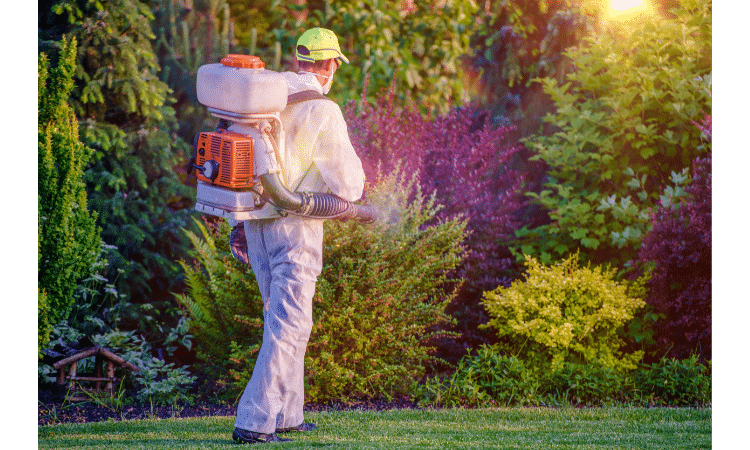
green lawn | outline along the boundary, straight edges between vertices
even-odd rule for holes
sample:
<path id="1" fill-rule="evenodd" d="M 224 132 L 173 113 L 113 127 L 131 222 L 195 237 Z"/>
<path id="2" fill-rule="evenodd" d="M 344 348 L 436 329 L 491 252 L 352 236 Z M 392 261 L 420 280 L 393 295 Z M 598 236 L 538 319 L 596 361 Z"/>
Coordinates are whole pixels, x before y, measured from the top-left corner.
<path id="1" fill-rule="evenodd" d="M 579 449 L 711 449 L 711 409 L 627 408 L 556 409 L 536 408 L 503 408 L 472 410 L 398 410 L 383 412 L 352 411 L 308 413 L 305 420 L 318 424 L 317 432 L 289 434 L 293 442 L 275 445 L 287 448 L 384 449 Z M 85 449 L 212 449 L 239 448 L 231 440 L 234 417 L 151 420 L 46 426 L 38 428 L 38 449 L 76 448 Z"/>

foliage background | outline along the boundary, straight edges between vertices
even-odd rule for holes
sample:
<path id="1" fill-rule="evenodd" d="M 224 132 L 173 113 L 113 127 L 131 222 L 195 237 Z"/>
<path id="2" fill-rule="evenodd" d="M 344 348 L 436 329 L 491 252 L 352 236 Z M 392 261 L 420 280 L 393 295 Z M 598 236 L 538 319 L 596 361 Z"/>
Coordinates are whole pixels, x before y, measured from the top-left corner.
<path id="1" fill-rule="evenodd" d="M 179 288 L 180 273 L 177 259 L 187 251 L 188 241 L 180 229 L 188 224 L 187 219 L 191 213 L 193 190 L 184 183 L 182 164 L 188 154 L 188 145 L 177 134 L 177 120 L 171 103 L 169 86 L 158 78 L 160 66 L 152 45 L 155 35 L 150 26 L 154 17 L 148 4 L 137 0 L 119 0 L 104 2 L 85 0 L 60 0 L 46 10 L 40 8 L 39 47 L 57 54 L 58 40 L 63 32 L 76 37 L 79 45 L 70 102 L 79 120 L 82 142 L 94 150 L 84 176 L 91 209 L 97 212 L 102 240 L 111 246 L 107 255 L 109 265 L 103 276 L 113 280 L 117 277 L 118 290 L 136 304 L 150 306 L 128 317 L 122 325 L 139 330 L 153 338 L 164 338 L 167 328 L 180 318 L 170 291 Z"/>
<path id="2" fill-rule="evenodd" d="M 543 161 L 548 168 L 542 191 L 526 193 L 548 212 L 550 223 L 535 227 L 528 225 L 517 232 L 516 255 L 531 254 L 547 264 L 579 249 L 584 258 L 599 264 L 609 263 L 620 267 L 635 256 L 642 238 L 649 228 L 648 209 L 655 206 L 670 182 L 677 183 L 682 172 L 700 152 L 701 131 L 692 124 L 711 110 L 711 6 L 709 0 L 684 0 L 673 11 L 674 17 L 657 23 L 647 20 L 619 28 L 613 24 L 602 32 L 585 39 L 583 45 L 568 49 L 564 54 L 572 60 L 576 71 L 567 75 L 564 82 L 548 77 L 540 80 L 555 104 L 556 112 L 546 116 L 544 120 L 554 127 L 554 134 L 535 136 L 525 142 L 535 154 L 531 159 Z"/>
<path id="3" fill-rule="evenodd" d="M 387 86 L 395 79 L 399 93 L 418 93 L 418 103 L 422 109 L 444 112 L 469 100 L 463 85 L 460 57 L 468 51 L 473 19 L 478 8 L 473 0 L 456 0 L 441 2 L 416 2 L 396 0 L 361 0 L 288 2 L 273 0 L 268 3 L 268 9 L 263 11 L 263 1 L 250 10 L 236 1 L 229 1 L 231 10 L 242 11 L 243 17 L 266 16 L 258 23 L 262 27 L 267 23 L 265 36 L 258 35 L 258 49 L 273 49 L 274 43 L 279 42 L 284 68 L 294 69 L 293 52 L 298 35 L 306 29 L 318 26 L 333 30 L 340 38 L 342 50 L 350 60 L 337 74 L 331 97 L 341 105 L 360 96 L 367 76 L 374 93 Z M 238 33 L 243 43 L 247 43 L 247 28 Z M 274 61 L 268 54 L 266 61 Z"/>
<path id="4" fill-rule="evenodd" d="M 171 105 L 179 119 L 177 134 L 187 142 L 191 142 L 195 134 L 215 126 L 215 120 L 197 100 L 196 80 L 199 67 L 204 64 L 219 62 L 223 56 L 240 50 L 233 45 L 237 19 L 230 18 L 230 4 L 224 0 L 194 1 L 174 0 L 152 0 L 150 4 L 153 15 L 152 27 L 154 32 L 153 48 L 161 67 L 159 79 L 171 88 Z"/>
<path id="5" fill-rule="evenodd" d="M 228 52 L 258 53 L 272 70 L 294 70 L 289 54 L 301 29 L 324 25 L 337 31 L 352 62 L 340 70 L 331 93 L 346 109 L 353 141 L 372 173 L 397 162 L 420 172 L 416 183 L 427 196 L 435 189 L 437 202 L 445 206 L 425 227 L 454 220 L 461 213 L 466 220 L 465 256 L 450 277 L 465 280 L 458 290 L 449 282 L 442 294 L 455 295 L 445 310 L 452 316 L 428 331 L 460 331 L 460 339 L 432 340 L 440 356 L 455 362 L 468 350 L 499 339 L 477 326 L 489 320 L 479 301 L 483 293 L 521 277 L 524 253 L 551 264 L 578 250 L 582 259 L 618 269 L 617 278 L 676 262 L 638 251 L 653 230 L 669 233 L 670 245 L 689 237 L 684 221 L 711 230 L 703 211 L 711 195 L 694 183 L 711 175 L 704 162 L 689 170 L 696 157 L 705 158 L 710 150 L 694 123 L 711 114 L 711 3 L 705 0 L 659 0 L 657 9 L 668 21 L 654 25 L 645 20 L 628 33 L 605 20 L 595 2 L 509 0 L 420 2 L 367 0 L 332 2 L 312 0 L 242 2 L 233 0 L 59 0 L 39 8 L 38 46 L 56 63 L 63 33 L 77 37 L 80 47 L 70 102 L 79 118 L 81 141 L 94 151 L 84 179 L 91 209 L 98 214 L 108 267 L 98 274 L 78 280 L 69 325 L 96 333 L 110 328 L 141 333 L 153 355 L 183 365 L 195 363 L 196 352 L 186 339 L 170 353 L 182 316 L 172 294 L 186 293 L 186 269 L 179 265 L 197 245 L 181 230 L 201 231 L 191 218 L 195 182 L 183 174 L 194 132 L 212 128 L 213 121 L 195 101 L 194 70 Z M 659 341 L 686 355 L 693 350 L 696 335 L 703 339 L 712 310 L 705 306 L 711 280 L 704 270 L 690 278 L 701 290 L 656 272 L 648 305 L 618 335 L 637 341 L 628 351 L 647 350 L 658 359 L 649 328 L 654 324 Z M 222 382 L 239 384 L 252 360 L 252 344 L 228 349 L 239 368 Z M 700 250 L 674 254 L 679 261 L 711 253 L 703 231 Z M 226 317 L 234 326 L 258 326 L 252 308 L 245 318 Z M 237 288 L 246 274 L 238 271 L 216 282 Z M 610 375 L 569 370 L 583 381 Z M 689 333 L 674 332 L 686 319 L 691 323 Z M 230 265 L 220 250 L 213 262 Z M 652 219 L 650 207 L 661 211 Z"/>

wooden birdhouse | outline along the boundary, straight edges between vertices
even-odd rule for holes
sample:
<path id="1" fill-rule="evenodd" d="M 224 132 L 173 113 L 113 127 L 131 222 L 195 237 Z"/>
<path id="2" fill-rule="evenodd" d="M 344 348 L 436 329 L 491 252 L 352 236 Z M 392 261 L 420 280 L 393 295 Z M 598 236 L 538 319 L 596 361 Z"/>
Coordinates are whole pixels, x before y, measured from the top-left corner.
<path id="1" fill-rule="evenodd" d="M 115 377 L 115 370 L 117 366 L 136 372 L 140 371 L 137 367 L 105 348 L 97 347 L 90 347 L 82 350 L 70 356 L 56 362 L 52 365 L 58 372 L 58 384 L 68 386 L 68 394 L 66 398 L 73 401 L 84 400 L 90 400 L 92 396 L 98 398 L 104 395 L 113 396 L 115 389 L 115 385 L 121 383 L 122 379 Z M 84 359 L 95 357 L 94 373 L 84 374 L 78 373 L 79 362 Z"/>

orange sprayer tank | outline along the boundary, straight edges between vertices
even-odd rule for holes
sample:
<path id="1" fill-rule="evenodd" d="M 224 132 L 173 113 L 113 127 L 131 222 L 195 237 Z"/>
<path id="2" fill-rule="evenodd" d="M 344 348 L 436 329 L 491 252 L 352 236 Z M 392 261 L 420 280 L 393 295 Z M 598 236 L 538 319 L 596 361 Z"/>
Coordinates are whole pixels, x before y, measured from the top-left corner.
<path id="1" fill-rule="evenodd" d="M 215 185 L 233 189 L 249 188 L 253 186 L 254 160 L 254 141 L 252 137 L 242 134 L 223 130 L 219 132 L 203 132 L 199 134 L 196 152 L 196 165 L 205 167 L 207 162 L 216 161 L 212 170 L 218 169 L 218 173 L 209 173 L 213 170 L 206 171 L 196 170 L 196 175 L 199 180 Z"/>

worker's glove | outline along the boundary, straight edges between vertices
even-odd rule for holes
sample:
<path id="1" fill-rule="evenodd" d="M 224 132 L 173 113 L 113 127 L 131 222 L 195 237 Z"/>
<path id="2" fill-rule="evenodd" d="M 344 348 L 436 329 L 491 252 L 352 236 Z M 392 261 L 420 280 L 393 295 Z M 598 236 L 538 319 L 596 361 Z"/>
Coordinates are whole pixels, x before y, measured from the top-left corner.
<path id="1" fill-rule="evenodd" d="M 231 230 L 229 241 L 231 253 L 236 259 L 245 264 L 249 263 L 247 242 L 244 227 L 244 223 L 240 222 Z"/>

